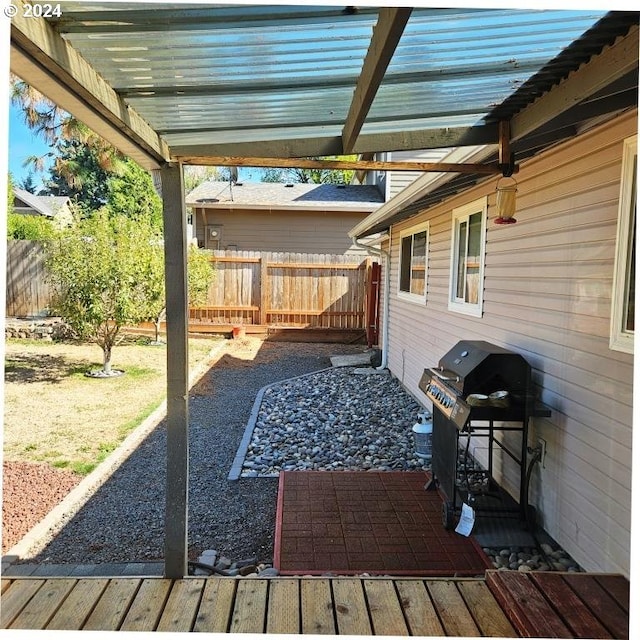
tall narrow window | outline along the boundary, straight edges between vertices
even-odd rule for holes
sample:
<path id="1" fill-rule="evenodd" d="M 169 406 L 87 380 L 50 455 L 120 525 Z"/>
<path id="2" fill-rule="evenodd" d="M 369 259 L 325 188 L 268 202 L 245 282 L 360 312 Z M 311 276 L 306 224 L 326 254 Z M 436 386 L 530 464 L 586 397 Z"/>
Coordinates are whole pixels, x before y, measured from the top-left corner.
<path id="1" fill-rule="evenodd" d="M 634 345 L 635 303 L 635 248 L 637 201 L 637 176 L 638 172 L 637 149 L 637 135 L 625 140 L 623 150 L 622 169 L 618 216 L 616 249 L 613 284 L 610 338 L 610 349 L 633 353 Z"/>
<path id="2" fill-rule="evenodd" d="M 427 252 L 428 234 L 428 225 L 422 225 L 408 230 L 401 236 L 400 245 L 399 290 L 400 296 L 420 302 L 424 302 L 426 298 Z"/>
<path id="3" fill-rule="evenodd" d="M 486 197 L 453 211 L 451 273 L 451 279 L 449 309 L 478 317 L 482 316 L 482 305 L 484 270 L 484 253 L 486 230 L 486 220 L 487 210 Z"/>

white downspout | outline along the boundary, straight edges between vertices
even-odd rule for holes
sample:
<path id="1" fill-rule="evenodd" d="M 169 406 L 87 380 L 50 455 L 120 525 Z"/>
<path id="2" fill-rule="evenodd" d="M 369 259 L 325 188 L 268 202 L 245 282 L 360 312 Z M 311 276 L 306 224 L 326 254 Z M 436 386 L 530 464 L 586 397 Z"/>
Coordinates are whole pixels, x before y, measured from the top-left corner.
<path id="1" fill-rule="evenodd" d="M 381 364 L 376 369 L 380 371 L 387 368 L 388 360 L 388 329 L 389 307 L 390 283 L 390 272 L 391 260 L 390 253 L 386 251 L 372 247 L 361 242 L 356 238 L 352 238 L 355 245 L 383 258 L 384 259 L 385 281 L 383 304 L 382 317 L 381 352 Z M 391 247 L 391 237 L 389 234 L 389 244 Z"/>

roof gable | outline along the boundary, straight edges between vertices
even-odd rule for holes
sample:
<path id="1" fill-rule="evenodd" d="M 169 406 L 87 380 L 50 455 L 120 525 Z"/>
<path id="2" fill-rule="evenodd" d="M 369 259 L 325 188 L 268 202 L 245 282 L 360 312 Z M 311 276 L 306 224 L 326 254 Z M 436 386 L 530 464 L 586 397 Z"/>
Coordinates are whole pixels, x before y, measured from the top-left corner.
<path id="1" fill-rule="evenodd" d="M 69 196 L 42 196 L 33 194 L 23 189 L 18 188 L 14 188 L 14 195 L 16 199 L 22 202 L 25 206 L 46 217 L 54 217 L 62 207 L 70 202 Z M 15 205 L 19 207 L 20 205 Z"/>

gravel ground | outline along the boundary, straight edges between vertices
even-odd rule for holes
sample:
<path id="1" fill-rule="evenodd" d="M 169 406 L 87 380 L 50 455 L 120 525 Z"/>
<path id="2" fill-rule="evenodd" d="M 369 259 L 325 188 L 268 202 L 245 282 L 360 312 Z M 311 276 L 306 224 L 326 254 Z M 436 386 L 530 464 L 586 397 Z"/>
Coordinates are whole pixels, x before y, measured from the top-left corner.
<path id="1" fill-rule="evenodd" d="M 14 545 L 56 505 L 82 480 L 82 476 L 69 471 L 54 468 L 42 463 L 13 462 L 4 461 L 3 466 L 2 499 L 2 550 L 3 554 Z"/>
<path id="2" fill-rule="evenodd" d="M 189 557 L 195 560 L 205 549 L 215 549 L 232 559 L 255 556 L 268 560 L 272 559 L 277 478 L 243 478 L 234 482 L 227 481 L 227 476 L 245 429 L 257 392 L 265 385 L 329 367 L 331 355 L 361 353 L 364 346 L 263 342 L 248 338 L 229 342 L 227 351 L 191 391 L 190 404 Z M 38 555 L 25 561 L 41 563 L 81 563 L 130 562 L 162 559 L 163 555 L 165 460 L 166 425 L 162 422 L 76 514 L 69 517 L 63 528 Z M 37 503 L 42 487 L 35 483 L 23 484 L 22 505 Z M 10 519 L 15 516 L 9 513 L 3 517 Z"/>

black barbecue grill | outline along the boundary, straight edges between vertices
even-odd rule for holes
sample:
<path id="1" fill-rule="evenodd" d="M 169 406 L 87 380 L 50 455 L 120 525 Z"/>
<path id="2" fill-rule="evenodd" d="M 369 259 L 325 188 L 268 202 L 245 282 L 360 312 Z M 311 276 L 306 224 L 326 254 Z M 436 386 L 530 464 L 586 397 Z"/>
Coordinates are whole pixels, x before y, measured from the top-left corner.
<path id="1" fill-rule="evenodd" d="M 443 523 L 446 528 L 453 528 L 455 516 L 464 502 L 471 505 L 477 514 L 516 514 L 526 522 L 528 515 L 527 456 L 529 419 L 535 415 L 550 415 L 547 410 L 535 407 L 532 388 L 530 366 L 521 355 L 484 341 L 461 341 L 441 358 L 437 367 L 424 370 L 419 387 L 433 403 L 433 448 L 432 467 L 433 481 L 443 495 Z M 494 478 L 494 470 L 499 462 L 504 473 L 508 458 L 514 466 L 519 479 L 519 501 L 515 501 Z M 472 437 L 475 443 L 486 443 L 486 468 L 481 467 L 469 452 Z"/>

